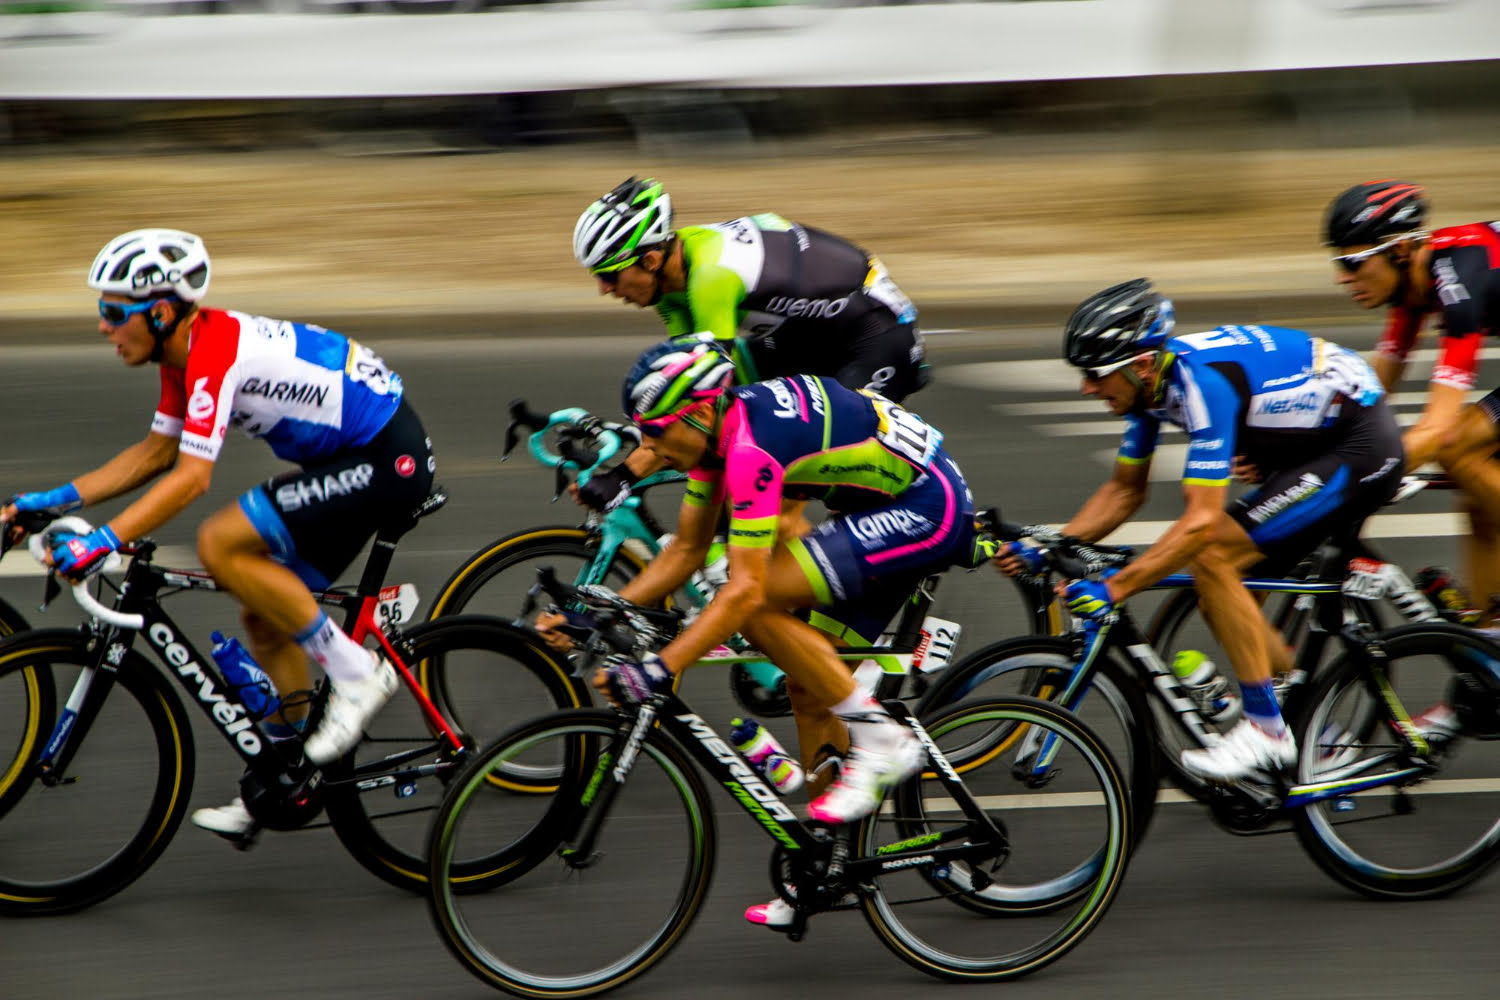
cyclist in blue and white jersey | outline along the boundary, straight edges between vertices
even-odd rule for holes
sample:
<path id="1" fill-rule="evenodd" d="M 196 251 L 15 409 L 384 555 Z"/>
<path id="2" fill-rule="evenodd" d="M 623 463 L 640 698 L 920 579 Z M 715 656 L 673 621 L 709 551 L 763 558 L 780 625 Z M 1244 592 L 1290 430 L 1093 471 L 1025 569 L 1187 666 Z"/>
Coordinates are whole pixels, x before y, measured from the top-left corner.
<path id="1" fill-rule="evenodd" d="M 385 658 L 358 645 L 322 612 L 309 587 L 325 587 L 353 561 L 375 530 L 415 509 L 430 491 L 434 468 L 431 445 L 398 377 L 369 349 L 322 327 L 203 307 L 211 266 L 201 238 L 168 228 L 123 233 L 100 250 L 88 274 L 88 286 L 98 291 L 99 330 L 127 366 L 158 365 L 162 393 L 148 435 L 101 466 L 51 490 L 21 494 L 0 508 L 0 524 L 14 533 L 17 511 L 67 512 L 157 482 L 109 522 L 53 548 L 54 570 L 74 580 L 96 573 L 123 542 L 157 531 L 207 491 L 226 431 L 231 425 L 266 441 L 278 457 L 301 467 L 258 485 L 207 518 L 198 531 L 198 555 L 216 581 L 240 600 L 251 652 L 281 692 L 308 688 L 307 657 L 316 661 L 329 678 L 330 690 L 320 725 L 305 738 L 304 753 L 315 764 L 327 764 L 355 747 L 367 723 L 395 692 L 399 680 Z M 237 836 L 252 828 L 252 818 L 239 798 L 226 807 L 196 810 L 194 823 L 218 833 Z"/>
<path id="2" fill-rule="evenodd" d="M 1161 424 L 1184 428 L 1189 438 L 1182 478 L 1185 512 L 1156 543 L 1106 581 L 1074 581 L 1061 588 L 1075 613 L 1101 620 L 1119 603 L 1186 565 L 1195 575 L 1203 615 L 1231 659 L 1243 693 L 1244 719 L 1211 748 L 1183 752 L 1183 768 L 1210 780 L 1231 781 L 1288 767 L 1297 753 L 1273 692 L 1272 676 L 1289 668 L 1286 648 L 1241 580 L 1245 571 L 1283 572 L 1336 530 L 1354 530 L 1398 489 L 1403 463 L 1400 434 L 1377 377 L 1359 354 L 1301 331 L 1258 325 L 1223 326 L 1204 332 L 1173 336 L 1173 305 L 1142 278 L 1103 290 L 1077 306 L 1063 337 L 1066 360 L 1083 372 L 1082 394 L 1098 397 L 1127 423 L 1111 476 L 1061 530 L 1086 541 L 1101 540 L 1134 515 L 1145 499 Z M 1014 544 L 999 562 L 1008 573 L 1036 563 L 1036 553 Z M 1254 492 L 1229 502 L 1229 484 L 1236 475 L 1261 480 Z"/>

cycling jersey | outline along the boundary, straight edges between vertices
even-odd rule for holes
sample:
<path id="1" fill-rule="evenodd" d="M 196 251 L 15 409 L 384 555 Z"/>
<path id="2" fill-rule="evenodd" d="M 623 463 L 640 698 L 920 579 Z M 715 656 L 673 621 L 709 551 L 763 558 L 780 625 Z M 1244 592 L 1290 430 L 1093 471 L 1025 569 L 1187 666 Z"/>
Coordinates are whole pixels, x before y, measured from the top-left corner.
<path id="1" fill-rule="evenodd" d="M 1396 306 L 1390 309 L 1386 328 L 1378 344 L 1377 352 L 1403 361 L 1411 349 L 1428 313 L 1440 312 L 1443 336 L 1441 353 L 1433 370 L 1432 382 L 1466 391 L 1474 388 L 1481 340 L 1500 324 L 1500 222 L 1482 222 L 1438 229 L 1430 234 L 1428 272 L 1432 283 L 1429 301 L 1418 307 Z"/>
<path id="2" fill-rule="evenodd" d="M 708 463 L 691 472 L 686 502 L 693 505 L 730 505 L 729 545 L 767 549 L 775 544 L 781 498 L 822 500 L 835 514 L 809 536 L 788 543 L 825 610 L 822 617 L 839 623 L 846 632 L 862 637 L 878 634 L 918 579 L 968 557 L 973 543 L 973 500 L 960 471 L 942 449 L 942 434 L 916 415 L 871 392 L 853 392 L 830 378 L 804 375 L 736 388 L 727 393 L 717 444 Z M 832 632 L 828 621 L 814 621 Z"/>
<path id="3" fill-rule="evenodd" d="M 303 465 L 370 442 L 394 414 L 403 394 L 402 381 L 374 353 L 344 336 L 314 325 L 289 322 L 216 309 L 201 309 L 191 328 L 186 369 L 161 366 L 161 397 L 151 426 L 154 433 L 180 438 L 181 452 L 212 461 L 218 456 L 227 426 L 235 426 L 251 436 L 265 439 L 277 457 Z"/>
<path id="4" fill-rule="evenodd" d="M 801 373 L 833 375 L 850 388 L 866 387 L 898 398 L 920 387 L 924 347 L 915 326 L 916 310 L 876 258 L 839 237 L 766 213 L 717 224 L 678 230 L 686 274 L 686 290 L 665 294 L 656 308 L 672 336 L 707 332 L 732 347 L 741 383 Z"/>
<path id="5" fill-rule="evenodd" d="M 1218 327 L 1214 330 L 1170 338 L 1163 347 L 1156 403 L 1143 414 L 1130 414 L 1117 460 L 1133 464 L 1145 462 L 1153 455 L 1163 421 L 1183 428 L 1190 436 L 1182 482 L 1201 485 L 1228 485 L 1233 456 L 1242 455 L 1266 472 L 1291 468 L 1332 450 L 1360 411 L 1375 406 L 1385 395 L 1372 369 L 1357 353 L 1297 330 L 1250 325 Z"/>

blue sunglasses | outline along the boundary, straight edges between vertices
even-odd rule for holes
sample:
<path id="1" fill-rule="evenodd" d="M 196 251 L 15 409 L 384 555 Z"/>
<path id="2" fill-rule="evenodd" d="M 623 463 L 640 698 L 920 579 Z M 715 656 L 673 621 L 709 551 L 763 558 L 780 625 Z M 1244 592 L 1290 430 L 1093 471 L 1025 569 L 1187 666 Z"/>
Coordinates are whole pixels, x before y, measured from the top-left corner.
<path id="1" fill-rule="evenodd" d="M 98 304 L 98 311 L 100 316 L 104 321 L 113 326 L 120 326 L 129 321 L 132 316 L 150 310 L 155 303 L 155 300 L 130 304 L 100 300 Z"/>

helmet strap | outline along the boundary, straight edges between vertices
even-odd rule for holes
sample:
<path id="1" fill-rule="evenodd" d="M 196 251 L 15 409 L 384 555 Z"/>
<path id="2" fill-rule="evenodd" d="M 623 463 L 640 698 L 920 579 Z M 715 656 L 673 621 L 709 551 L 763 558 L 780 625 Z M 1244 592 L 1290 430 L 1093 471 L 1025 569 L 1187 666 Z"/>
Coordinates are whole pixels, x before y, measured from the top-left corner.
<path id="1" fill-rule="evenodd" d="M 148 311 L 145 317 L 148 329 L 154 339 L 153 348 L 149 358 L 150 363 L 160 363 L 163 359 L 166 342 L 176 331 L 185 315 L 182 300 L 172 296 L 165 296 L 158 301 L 169 301 L 173 303 L 176 316 L 170 325 L 164 325 L 154 311 Z"/>
<path id="2" fill-rule="evenodd" d="M 654 306 L 659 303 L 664 293 L 665 270 L 675 248 L 675 233 L 664 242 L 653 249 L 662 251 L 662 258 L 656 269 L 650 272 L 653 277 L 653 292 L 648 305 Z"/>

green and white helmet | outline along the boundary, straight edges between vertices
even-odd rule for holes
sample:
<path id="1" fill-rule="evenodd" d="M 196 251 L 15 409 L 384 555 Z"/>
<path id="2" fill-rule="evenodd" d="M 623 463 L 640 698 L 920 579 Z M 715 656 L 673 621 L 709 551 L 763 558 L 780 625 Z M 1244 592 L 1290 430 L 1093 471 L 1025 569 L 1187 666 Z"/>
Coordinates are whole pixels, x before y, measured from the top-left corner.
<path id="1" fill-rule="evenodd" d="M 653 346 L 640 355 L 622 384 L 622 410 L 638 424 L 666 424 L 678 413 L 701 401 L 718 397 L 733 382 L 734 364 L 714 343 L 696 343 L 668 340 Z"/>
<path id="2" fill-rule="evenodd" d="M 668 241 L 672 233 L 672 213 L 670 197 L 659 182 L 652 178 L 640 179 L 632 177 L 596 201 L 583 212 L 576 224 L 573 239 L 574 254 L 580 264 L 593 273 L 605 273 L 624 269 L 634 263 L 641 254 Z"/>

